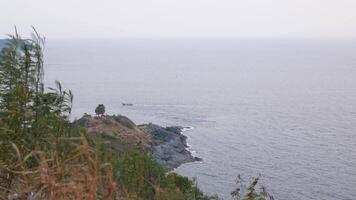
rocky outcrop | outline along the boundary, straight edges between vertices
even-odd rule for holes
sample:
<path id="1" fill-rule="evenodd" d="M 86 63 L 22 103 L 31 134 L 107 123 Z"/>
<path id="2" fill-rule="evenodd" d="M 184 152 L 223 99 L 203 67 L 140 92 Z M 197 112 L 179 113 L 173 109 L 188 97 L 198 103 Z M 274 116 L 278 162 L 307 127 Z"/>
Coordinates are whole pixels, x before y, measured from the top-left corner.
<path id="1" fill-rule="evenodd" d="M 111 116 L 107 115 L 98 117 L 94 117 L 89 115 L 85 115 L 74 122 L 85 128 L 88 135 L 105 143 L 116 151 L 123 152 L 128 150 L 139 146 L 146 149 L 151 147 L 151 136 L 138 128 L 131 120 L 124 116 L 119 115 L 115 115 Z"/>
<path id="2" fill-rule="evenodd" d="M 117 151 L 126 151 L 132 148 L 139 147 L 150 150 L 159 164 L 160 164 L 166 169 L 170 171 L 184 163 L 202 160 L 191 155 L 191 154 L 187 149 L 187 137 L 182 134 L 183 127 L 176 126 L 174 127 L 163 127 L 151 123 L 136 126 L 129 118 L 119 115 L 95 117 L 89 115 L 85 115 L 74 122 L 86 128 L 88 135 L 102 141 Z"/>
<path id="3" fill-rule="evenodd" d="M 151 136 L 151 142 L 152 144 L 151 149 L 156 160 L 163 166 L 168 170 L 172 170 L 177 167 L 184 163 L 198 161 L 202 159 L 192 156 L 190 152 L 187 149 L 187 137 L 181 133 L 184 127 L 177 127 L 179 126 L 171 127 L 162 127 L 151 123 L 149 124 L 139 125 L 138 127 L 143 131 L 149 133 Z"/>

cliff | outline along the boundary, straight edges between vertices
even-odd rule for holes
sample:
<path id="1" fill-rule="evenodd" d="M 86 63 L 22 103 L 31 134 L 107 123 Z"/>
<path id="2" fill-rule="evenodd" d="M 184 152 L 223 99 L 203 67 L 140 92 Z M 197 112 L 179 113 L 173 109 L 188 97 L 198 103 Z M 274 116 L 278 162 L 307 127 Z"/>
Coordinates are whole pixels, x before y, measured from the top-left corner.
<path id="1" fill-rule="evenodd" d="M 128 118 L 124 116 L 119 115 L 95 117 L 89 115 L 85 115 L 75 122 L 85 128 L 89 136 L 96 138 L 111 146 L 115 151 L 126 151 L 129 149 L 138 147 L 146 149 L 151 152 L 158 163 L 162 165 L 165 169 L 170 171 L 184 163 L 201 160 L 199 158 L 193 157 L 187 149 L 187 142 L 186 144 L 187 137 L 181 134 L 183 127 L 163 127 L 151 123 L 149 124 L 137 125 Z"/>
<path id="2" fill-rule="evenodd" d="M 173 169 L 184 163 L 198 161 L 202 159 L 195 157 L 194 158 L 191 154 L 186 148 L 188 147 L 186 141 L 187 137 L 181 134 L 183 127 L 162 127 L 151 123 L 149 124 L 139 125 L 139 128 L 145 132 L 150 134 L 151 140 L 151 149 L 157 162 L 169 170 Z"/>

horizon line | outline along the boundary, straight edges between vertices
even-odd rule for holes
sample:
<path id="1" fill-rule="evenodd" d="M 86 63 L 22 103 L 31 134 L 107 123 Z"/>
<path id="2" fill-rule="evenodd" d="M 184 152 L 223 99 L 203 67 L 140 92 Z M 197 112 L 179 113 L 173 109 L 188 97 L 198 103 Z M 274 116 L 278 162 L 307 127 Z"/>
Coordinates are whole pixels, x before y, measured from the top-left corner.
<path id="1" fill-rule="evenodd" d="M 131 36 L 109 37 L 48 37 L 44 36 L 46 40 L 356 40 L 356 36 L 354 37 L 345 37 L 337 36 L 323 37 L 325 36 L 317 37 L 312 36 L 310 37 L 302 37 L 298 36 L 284 37 L 271 36 L 261 37 L 249 37 L 245 36 L 231 37 L 226 37 L 222 36 L 220 37 L 214 36 L 210 37 L 204 36 L 193 36 L 189 37 L 183 36 L 163 36 L 165 37 L 159 36 Z M 7 38 L 5 33 L 4 35 L 0 37 L 0 40 L 4 40 L 9 39 Z"/>

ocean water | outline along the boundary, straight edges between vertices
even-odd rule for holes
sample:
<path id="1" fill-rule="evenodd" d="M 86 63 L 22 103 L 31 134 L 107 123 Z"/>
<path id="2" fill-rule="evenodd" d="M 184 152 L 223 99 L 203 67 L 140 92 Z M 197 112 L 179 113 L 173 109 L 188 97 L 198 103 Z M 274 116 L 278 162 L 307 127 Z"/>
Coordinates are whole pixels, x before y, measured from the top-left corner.
<path id="1" fill-rule="evenodd" d="M 46 48 L 46 85 L 52 85 L 54 80 L 60 80 L 64 87 L 71 89 L 75 94 L 73 118 L 79 117 L 84 113 L 93 113 L 97 104 L 104 103 L 109 114 L 125 114 L 137 123 L 153 122 L 162 125 L 180 125 L 194 127 L 186 133 L 190 147 L 204 161 L 185 164 L 175 170 L 180 174 L 197 178 L 199 186 L 209 194 L 217 194 L 227 200 L 235 185 L 234 181 L 238 174 L 247 179 L 261 174 L 263 183 L 277 200 L 349 200 L 356 199 L 356 40 L 196 40 L 192 39 L 162 40 L 48 40 Z M 123 107 L 120 103 L 134 103 L 133 107 Z"/>

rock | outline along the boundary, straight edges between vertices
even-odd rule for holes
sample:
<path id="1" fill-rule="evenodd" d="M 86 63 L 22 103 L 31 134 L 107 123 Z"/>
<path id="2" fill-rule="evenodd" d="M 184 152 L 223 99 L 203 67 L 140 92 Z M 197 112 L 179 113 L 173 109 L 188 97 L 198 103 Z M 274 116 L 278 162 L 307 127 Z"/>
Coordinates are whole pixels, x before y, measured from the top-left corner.
<path id="1" fill-rule="evenodd" d="M 162 127 L 151 123 L 149 124 L 139 125 L 138 127 L 143 131 L 150 134 L 152 139 L 151 143 L 152 143 L 151 149 L 156 160 L 160 164 L 170 171 L 184 163 L 197 161 L 201 161 L 201 159 L 193 156 L 191 154 L 187 149 L 187 142 L 186 144 L 187 137 L 180 133 L 184 127 L 177 126 L 171 127 Z"/>
<path id="2" fill-rule="evenodd" d="M 99 117 L 93 117 L 89 115 L 84 115 L 83 117 L 73 122 L 85 128 L 89 136 L 90 136 L 104 142 L 104 143 L 120 153 L 136 147 L 140 147 L 151 151 L 157 162 L 170 171 L 184 163 L 198 161 L 202 160 L 191 155 L 191 153 L 187 149 L 187 137 L 181 133 L 183 129 L 188 127 L 175 126 L 169 127 L 163 127 L 151 123 L 137 126 L 127 117 L 119 115 L 110 116 L 106 115 Z"/>

